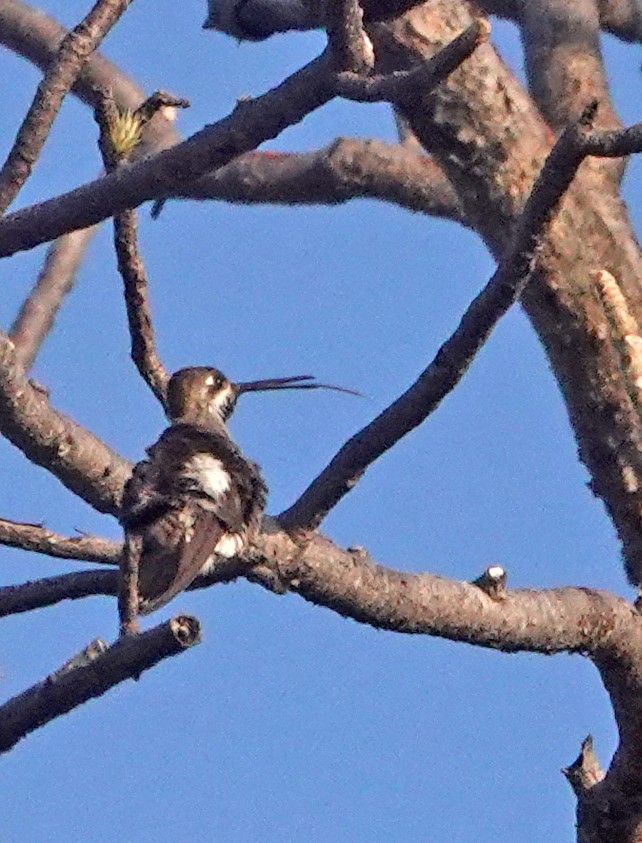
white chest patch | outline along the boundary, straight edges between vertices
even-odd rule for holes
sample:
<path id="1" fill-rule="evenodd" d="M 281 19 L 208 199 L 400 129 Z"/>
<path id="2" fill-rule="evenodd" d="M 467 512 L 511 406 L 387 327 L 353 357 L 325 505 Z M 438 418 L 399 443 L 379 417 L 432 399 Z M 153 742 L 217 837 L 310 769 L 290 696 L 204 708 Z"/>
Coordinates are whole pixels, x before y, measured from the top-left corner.
<path id="1" fill-rule="evenodd" d="M 230 476 L 223 466 L 220 460 L 207 453 L 198 453 L 189 459 L 185 465 L 185 476 L 192 480 L 209 496 L 215 499 L 224 495 L 229 491 L 231 483 Z"/>

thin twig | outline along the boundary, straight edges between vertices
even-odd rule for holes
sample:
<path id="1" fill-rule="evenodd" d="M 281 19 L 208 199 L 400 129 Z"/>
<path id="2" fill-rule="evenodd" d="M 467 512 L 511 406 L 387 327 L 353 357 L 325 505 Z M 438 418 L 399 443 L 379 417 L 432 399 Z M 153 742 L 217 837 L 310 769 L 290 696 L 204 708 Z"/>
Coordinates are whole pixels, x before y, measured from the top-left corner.
<path id="1" fill-rule="evenodd" d="M 189 616 L 179 616 L 140 635 L 122 638 L 108 648 L 99 638 L 56 672 L 0 707 L 0 754 L 9 751 L 20 739 L 54 719 L 92 699 L 100 696 L 116 685 L 130 678 L 135 678 L 164 659 L 181 653 L 200 642 L 200 625 L 197 619 Z"/>
<path id="2" fill-rule="evenodd" d="M 137 233 L 138 226 L 136 211 L 127 209 L 114 217 L 114 241 L 119 271 L 123 280 L 125 299 L 131 343 L 131 357 L 141 375 L 164 407 L 169 375 L 157 352 L 151 314 L 147 277 L 139 249 Z M 188 103 L 163 92 L 157 92 L 150 97 L 132 114 L 121 114 L 110 94 L 104 91 L 94 112 L 100 129 L 99 145 L 107 173 L 114 171 L 126 160 L 139 142 L 144 125 L 151 120 L 155 113 L 164 107 L 186 107 Z"/>
<path id="3" fill-rule="evenodd" d="M 64 99 L 78 77 L 90 53 L 97 48 L 109 31 L 131 4 L 132 0 L 99 0 L 79 25 L 63 39 L 57 58 L 50 66 L 38 87 L 35 97 L 23 122 L 7 159 L 0 172 L 0 214 L 5 212 L 29 177 L 47 138 Z"/>
<path id="4" fill-rule="evenodd" d="M 23 303 L 8 334 L 15 346 L 16 357 L 26 371 L 30 369 L 45 339 L 53 327 L 54 321 L 65 297 L 73 287 L 87 246 L 93 236 L 95 227 L 72 232 L 56 240 L 48 250 L 43 266 L 32 291 Z"/>
<path id="5" fill-rule="evenodd" d="M 455 71 L 481 44 L 488 40 L 492 28 L 487 20 L 480 18 L 475 21 L 427 62 L 409 71 L 399 71 L 383 76 L 365 77 L 349 72 L 339 73 L 337 80 L 337 94 L 343 98 L 360 102 L 388 102 L 401 105 L 416 101 Z"/>
<path id="6" fill-rule="evenodd" d="M 123 548 L 122 543 L 91 535 L 84 535 L 73 538 L 63 536 L 55 533 L 38 524 L 20 523 L 0 518 L 0 545 L 12 547 L 47 555 L 55 558 L 74 559 L 103 564 L 119 565 Z"/>
<path id="7" fill-rule="evenodd" d="M 279 516 L 280 524 L 288 531 L 306 531 L 317 528 L 326 515 L 356 484 L 368 466 L 428 417 L 459 382 L 501 318 L 521 294 L 531 271 L 534 251 L 543 228 L 567 189 L 586 154 L 587 132 L 596 111 L 593 103 L 580 118 L 562 134 L 544 164 L 518 223 L 510 248 L 492 278 L 469 306 L 456 330 L 441 347 L 434 359 L 410 388 L 373 421 L 348 441 L 293 505 Z"/>

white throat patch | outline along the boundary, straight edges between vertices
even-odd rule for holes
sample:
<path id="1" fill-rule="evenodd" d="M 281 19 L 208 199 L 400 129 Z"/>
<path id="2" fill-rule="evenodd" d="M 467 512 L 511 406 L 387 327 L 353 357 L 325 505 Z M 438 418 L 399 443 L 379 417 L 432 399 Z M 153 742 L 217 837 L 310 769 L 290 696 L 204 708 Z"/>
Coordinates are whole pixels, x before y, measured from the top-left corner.
<path id="1" fill-rule="evenodd" d="M 225 410 L 226 406 L 234 401 L 234 389 L 230 386 L 228 386 L 219 392 L 212 401 L 211 408 L 211 412 L 218 414 L 221 418 L 225 418 Z"/>

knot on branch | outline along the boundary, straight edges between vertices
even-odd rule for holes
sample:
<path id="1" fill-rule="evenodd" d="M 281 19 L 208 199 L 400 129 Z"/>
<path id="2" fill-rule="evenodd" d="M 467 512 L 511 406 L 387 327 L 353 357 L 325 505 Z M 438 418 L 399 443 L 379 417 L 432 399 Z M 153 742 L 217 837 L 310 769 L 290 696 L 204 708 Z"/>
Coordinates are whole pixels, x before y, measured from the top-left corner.
<path id="1" fill-rule="evenodd" d="M 494 600 L 499 601 L 506 599 L 506 591 L 507 573 L 501 566 L 495 565 L 487 568 L 482 575 L 473 581 L 472 584 L 478 587 Z"/>

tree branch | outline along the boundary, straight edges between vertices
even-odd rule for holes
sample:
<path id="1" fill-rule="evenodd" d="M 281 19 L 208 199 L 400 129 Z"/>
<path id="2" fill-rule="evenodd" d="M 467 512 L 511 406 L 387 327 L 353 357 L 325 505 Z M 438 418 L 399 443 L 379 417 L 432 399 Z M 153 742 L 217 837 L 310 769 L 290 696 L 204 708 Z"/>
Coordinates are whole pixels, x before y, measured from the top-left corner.
<path id="1" fill-rule="evenodd" d="M 148 290 L 148 281 L 138 244 L 137 211 L 128 209 L 114 217 L 114 242 L 119 271 L 123 280 L 125 301 L 131 342 L 131 357 L 139 372 L 163 407 L 166 399 L 166 391 L 169 375 L 157 353 Z M 122 162 L 126 161 L 139 142 L 143 126 L 152 119 L 157 111 L 168 106 L 175 107 L 186 107 L 188 103 L 159 91 L 147 99 L 134 114 L 121 115 L 110 93 L 105 92 L 95 110 L 95 117 L 100 129 L 99 145 L 107 174 L 115 171 Z M 116 138 L 123 135 L 122 123 L 128 131 L 129 137 L 123 139 L 127 148 L 118 148 Z"/>
<path id="2" fill-rule="evenodd" d="M 119 566 L 122 553 L 122 543 L 108 540 L 98 536 L 87 535 L 71 538 L 56 534 L 39 524 L 21 523 L 0 519 L 0 544 L 7 546 L 35 552 L 57 558 L 73 559 Z"/>
<path id="3" fill-rule="evenodd" d="M 131 473 L 131 464 L 112 450 L 100 440 L 73 420 L 52 408 L 47 395 L 28 381 L 22 368 L 16 360 L 13 343 L 0 332 L 0 432 L 25 454 L 30 461 L 47 469 L 68 488 L 99 511 L 117 514 L 124 485 Z"/>
<path id="4" fill-rule="evenodd" d="M 208 0 L 208 15 L 203 26 L 206 29 L 213 29 L 227 34 L 238 40 L 247 40 L 258 41 L 263 40 L 278 32 L 324 28 L 326 24 L 325 5 L 305 0 Z M 420 0 L 364 0 L 362 5 L 365 23 L 395 18 L 417 4 Z"/>
<path id="5" fill-rule="evenodd" d="M 53 239 L 69 231 L 89 226 L 193 180 L 224 165 L 239 155 L 278 135 L 282 131 L 334 97 L 334 85 L 327 55 L 323 55 L 291 76 L 274 89 L 254 99 L 239 102 L 231 115 L 193 135 L 190 139 L 149 159 L 134 164 L 125 171 L 120 170 L 67 194 L 9 215 L 0 221 L 0 256 L 5 256 Z"/>
<path id="6" fill-rule="evenodd" d="M 88 55 L 98 46 L 109 31 L 131 4 L 132 0 L 98 0 L 90 12 L 77 27 L 64 37 L 57 58 L 47 69 L 20 129 L 7 159 L 0 172 L 0 214 L 4 213 L 16 197 L 29 176 L 38 158 L 65 97 L 80 74 Z"/>
<path id="7" fill-rule="evenodd" d="M 464 583 L 429 574 L 398 571 L 375 564 L 363 550 L 345 551 L 317 534 L 303 550 L 271 519 L 266 519 L 266 530 L 257 537 L 254 547 L 254 563 L 275 571 L 285 590 L 293 591 L 309 602 L 375 628 L 406 634 L 425 634 L 508 652 L 524 651 L 550 654 L 564 652 L 607 654 L 631 645 L 642 630 L 642 618 L 629 603 L 609 593 L 581 588 L 563 588 L 544 590 L 505 590 L 500 600 L 488 594 L 474 582 Z M 65 600 L 97 595 L 116 595 L 118 575 L 116 571 L 91 570 L 58 576 L 0 590 L 0 616 L 39 608 Z M 225 571 L 221 571 L 217 582 L 226 582 L 239 576 L 243 566 L 235 559 Z M 210 577 L 199 577 L 190 588 L 199 589 L 213 585 Z M 251 568 L 242 575 L 253 577 Z"/>
<path id="8" fill-rule="evenodd" d="M 601 28 L 625 41 L 636 42 L 642 41 L 642 16 L 638 0 L 597 0 Z M 479 5 L 489 14 L 509 19 L 521 25 L 523 10 L 527 6 L 519 0 L 479 0 Z"/>
<path id="9" fill-rule="evenodd" d="M 472 24 L 428 61 L 409 71 L 400 71 L 385 75 L 368 78 L 349 72 L 339 74 L 337 81 L 337 93 L 343 98 L 360 102 L 388 102 L 398 105 L 407 105 L 419 99 L 428 91 L 443 81 L 461 65 L 490 35 L 490 26 L 485 19 L 475 19 Z"/>
<path id="10" fill-rule="evenodd" d="M 564 132 L 549 155 L 535 184 L 516 228 L 513 241 L 498 269 L 486 286 L 470 305 L 456 330 L 441 347 L 434 359 L 410 388 L 373 421 L 349 440 L 293 505 L 279 516 L 280 524 L 288 531 L 307 531 L 317 528 L 325 516 L 356 484 L 368 466 L 428 417 L 460 381 L 499 320 L 521 294 L 529 274 L 535 247 L 543 228 L 570 184 L 580 164 L 587 155 L 587 131 L 596 111 L 593 105 L 579 120 Z M 597 149 L 597 143 L 591 142 L 590 149 Z M 589 138 L 596 139 L 599 135 L 592 133 Z"/>
<path id="11" fill-rule="evenodd" d="M 520 31 L 523 45 L 530 92 L 548 123 L 556 130 L 563 128 L 590 100 L 598 100 L 600 107 L 595 123 L 597 129 L 621 129 L 621 124 L 612 106 L 600 45 L 600 24 L 596 0 L 577 0 L 570 4 L 563 0 L 534 0 L 523 5 Z M 624 162 L 598 159 L 588 163 L 602 181 L 605 189 L 615 194 L 624 171 Z"/>
<path id="12" fill-rule="evenodd" d="M 355 138 L 339 138 L 324 148 L 306 153 L 249 152 L 215 172 L 183 186 L 172 194 L 173 198 L 187 198 L 201 200 L 218 200 L 246 204 L 264 203 L 279 204 L 340 204 L 356 198 L 372 198 L 394 203 L 400 207 L 465 224 L 462 209 L 458 199 L 441 170 L 430 157 L 394 144 Z"/>
<path id="13" fill-rule="evenodd" d="M 44 264 L 32 291 L 23 303 L 8 335 L 15 347 L 15 358 L 25 371 L 29 371 L 43 343 L 53 326 L 55 319 L 64 299 L 73 287 L 86 249 L 94 233 L 94 228 L 77 230 L 63 236 L 53 243 L 47 252 Z"/>
<path id="14" fill-rule="evenodd" d="M 189 616 L 179 616 L 143 634 L 121 639 L 108 648 L 99 638 L 54 674 L 0 706 L 0 753 L 7 752 L 22 738 L 54 719 L 65 714 L 93 698 L 99 697 L 116 685 L 128 679 L 136 678 L 166 658 L 177 655 L 200 642 L 200 625 L 197 619 Z"/>

